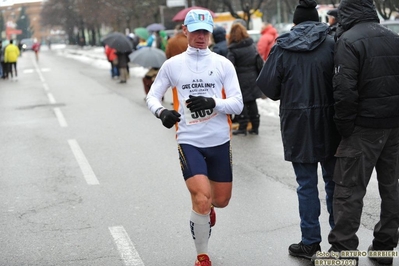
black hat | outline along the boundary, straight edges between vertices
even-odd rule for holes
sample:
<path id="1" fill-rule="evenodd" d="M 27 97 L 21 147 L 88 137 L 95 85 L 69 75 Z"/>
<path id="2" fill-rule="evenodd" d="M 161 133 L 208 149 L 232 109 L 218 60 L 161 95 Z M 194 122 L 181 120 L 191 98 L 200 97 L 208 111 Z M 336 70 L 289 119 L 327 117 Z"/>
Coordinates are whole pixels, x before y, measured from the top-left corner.
<path id="1" fill-rule="evenodd" d="M 293 16 L 293 23 L 297 25 L 298 24 L 305 21 L 319 21 L 319 16 L 318 12 L 316 8 L 317 4 L 315 0 L 299 0 L 299 5 L 297 5 L 296 9 Z"/>
<path id="2" fill-rule="evenodd" d="M 331 9 L 333 10 L 329 10 L 327 13 L 327 15 L 332 16 L 336 18 L 338 18 L 338 9 Z"/>

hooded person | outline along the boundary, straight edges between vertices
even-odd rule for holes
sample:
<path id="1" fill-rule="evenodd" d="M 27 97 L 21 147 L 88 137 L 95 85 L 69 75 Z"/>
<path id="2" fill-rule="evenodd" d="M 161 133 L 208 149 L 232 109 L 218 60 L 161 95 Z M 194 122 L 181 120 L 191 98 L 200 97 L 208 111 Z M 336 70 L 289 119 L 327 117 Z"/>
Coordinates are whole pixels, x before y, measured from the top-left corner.
<path id="1" fill-rule="evenodd" d="M 399 110 L 398 106 L 399 88 L 399 35 L 381 25 L 374 4 L 372 0 L 342 0 L 338 8 L 339 22 L 334 60 L 335 66 L 335 72 L 333 80 L 334 86 L 335 113 L 334 120 L 338 130 L 342 138 L 336 153 L 337 165 L 334 175 L 335 186 L 334 203 L 334 216 L 335 226 L 328 235 L 328 240 L 331 246 L 328 250 L 341 254 L 347 251 L 359 250 L 359 240 L 357 232 L 361 223 L 363 200 L 370 185 L 379 190 L 380 199 L 379 203 L 380 209 L 379 220 L 373 228 L 367 253 L 370 259 L 377 261 L 379 265 L 391 265 L 398 252 L 393 250 L 397 247 L 399 235 L 399 198 L 398 183 L 399 169 L 398 165 L 399 151 Z M 379 184 L 371 184 L 370 179 L 374 171 Z"/>
<path id="2" fill-rule="evenodd" d="M 332 81 L 334 73 L 334 38 L 328 34 L 329 30 L 328 24 L 319 22 L 318 12 L 316 8 L 317 4 L 314 0 L 300 1 L 296 8 L 293 18 L 294 25 L 291 31 L 277 37 L 276 41 L 257 79 L 258 86 L 267 97 L 275 101 L 280 100 L 280 128 L 284 150 L 284 159 L 292 163 L 298 185 L 297 192 L 299 208 L 301 239 L 299 243 L 294 243 L 288 247 L 289 255 L 309 259 L 321 249 L 321 227 L 319 221 L 321 211 L 318 186 L 318 166 L 321 166 L 325 192 L 329 224 L 330 229 L 334 227 L 333 209 L 332 204 L 334 192 L 333 174 L 336 160 L 334 155 L 340 139 L 333 120 L 334 112 L 333 86 Z"/>
<path id="3" fill-rule="evenodd" d="M 220 27 L 215 27 L 212 34 L 214 44 L 212 47 L 212 51 L 216 53 L 226 57 L 228 52 L 226 36 L 226 30 L 222 27 L 218 26 Z"/>
<path id="4" fill-rule="evenodd" d="M 296 25 L 306 21 L 319 21 L 319 16 L 318 12 L 316 8 L 317 4 L 317 2 L 313 0 L 300 0 L 299 3 L 296 8 L 293 17 L 293 23 Z"/>
<path id="5" fill-rule="evenodd" d="M 330 26 L 330 35 L 334 36 L 336 32 L 338 25 L 338 9 L 332 9 L 327 12 L 328 18 L 328 23 Z"/>

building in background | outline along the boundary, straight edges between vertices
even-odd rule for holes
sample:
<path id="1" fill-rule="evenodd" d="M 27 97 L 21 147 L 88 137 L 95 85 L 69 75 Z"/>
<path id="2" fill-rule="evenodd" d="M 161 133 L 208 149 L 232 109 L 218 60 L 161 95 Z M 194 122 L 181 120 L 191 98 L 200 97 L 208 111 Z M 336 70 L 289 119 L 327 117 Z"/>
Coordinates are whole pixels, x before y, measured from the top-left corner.
<path id="1" fill-rule="evenodd" d="M 31 32 L 31 36 L 23 36 L 23 38 L 29 37 L 33 39 L 35 38 L 39 40 L 45 39 L 47 37 L 47 33 L 42 31 L 40 20 L 40 14 L 42 7 L 43 0 L 2 0 L 0 3 L 0 14 L 3 18 L 4 24 L 4 28 L 0 28 L 1 39 L 19 39 L 17 40 L 23 39 L 17 37 L 22 34 L 22 29 L 18 29 L 17 25 L 17 21 L 21 18 L 21 10 L 25 9 L 24 10 L 25 14 L 29 21 L 29 31 Z"/>
<path id="2" fill-rule="evenodd" d="M 233 17 L 230 12 L 219 12 L 214 14 L 216 14 L 216 16 L 214 19 L 214 24 L 221 27 L 225 28 L 227 33 L 230 32 L 231 27 L 236 18 Z M 263 24 L 262 17 L 263 14 L 259 11 L 257 12 L 256 12 L 251 16 L 249 28 L 251 30 L 256 30 L 260 31 L 261 28 Z M 237 11 L 237 14 L 242 17 L 244 16 L 244 12 L 242 11 Z"/>

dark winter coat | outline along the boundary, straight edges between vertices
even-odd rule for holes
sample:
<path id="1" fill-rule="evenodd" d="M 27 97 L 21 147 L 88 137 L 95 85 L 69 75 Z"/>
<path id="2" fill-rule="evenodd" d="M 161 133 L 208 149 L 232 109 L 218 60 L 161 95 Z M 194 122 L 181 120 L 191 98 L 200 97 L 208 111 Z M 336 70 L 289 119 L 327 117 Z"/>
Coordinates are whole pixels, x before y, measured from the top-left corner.
<path id="1" fill-rule="evenodd" d="M 226 37 L 226 30 L 222 27 L 215 27 L 213 31 L 213 36 L 214 44 L 212 48 L 212 51 L 216 53 L 226 57 L 228 52 Z"/>
<path id="2" fill-rule="evenodd" d="M 118 68 L 126 68 L 128 65 L 128 63 L 130 60 L 128 56 L 129 53 L 127 53 L 117 52 L 116 55 L 117 53 L 118 63 Z"/>
<path id="3" fill-rule="evenodd" d="M 258 72 L 256 64 L 257 49 L 252 39 L 251 38 L 247 38 L 238 43 L 231 43 L 228 47 L 228 51 L 227 58 L 232 62 L 235 67 L 237 74 L 243 98 L 244 103 L 255 100 L 262 97 L 262 93 L 256 83 L 256 79 L 258 75 Z"/>
<path id="4" fill-rule="evenodd" d="M 334 37 L 335 37 L 338 26 L 338 23 L 334 23 L 336 24 L 331 25 L 329 29 L 329 34 Z"/>
<path id="5" fill-rule="evenodd" d="M 336 111 L 335 120 L 338 130 L 342 136 L 347 137 L 351 135 L 354 129 L 355 125 L 372 128 L 394 128 L 399 127 L 399 36 L 379 24 L 379 20 L 372 0 L 343 0 L 339 7 L 340 25 L 341 31 L 337 31 L 338 37 L 336 48 L 334 85 L 334 97 L 336 102 L 335 107 Z"/>
<path id="6" fill-rule="evenodd" d="M 300 163 L 313 163 L 322 161 L 334 155 L 340 139 L 333 120 L 334 108 L 332 80 L 333 76 L 334 40 L 328 33 L 328 24 L 307 21 L 294 26 L 291 31 L 277 38 L 277 43 L 272 49 L 259 76 L 257 83 L 264 94 L 272 100 L 280 100 L 280 113 L 281 131 L 284 150 L 285 160 Z"/>

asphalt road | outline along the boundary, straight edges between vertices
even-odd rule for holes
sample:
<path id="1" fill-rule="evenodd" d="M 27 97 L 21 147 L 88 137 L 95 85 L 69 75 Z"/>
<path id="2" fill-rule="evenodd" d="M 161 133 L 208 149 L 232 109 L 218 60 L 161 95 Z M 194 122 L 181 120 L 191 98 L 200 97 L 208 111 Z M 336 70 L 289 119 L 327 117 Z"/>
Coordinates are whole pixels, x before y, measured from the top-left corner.
<path id="1" fill-rule="evenodd" d="M 166 129 L 146 108 L 141 80 L 142 69 L 131 67 L 131 77 L 126 84 L 120 84 L 110 78 L 109 70 L 98 66 L 102 55 L 75 50 L 48 50 L 43 49 L 37 63 L 32 52 L 25 52 L 18 62 L 18 81 L 0 80 L 0 140 L 2 144 L 0 171 L 0 266 L 46 265 L 103 266 L 151 266 L 168 265 L 185 266 L 194 264 L 195 254 L 188 223 L 190 208 L 189 196 L 181 175 L 173 130 Z M 217 210 L 217 225 L 213 228 L 210 243 L 210 255 L 214 265 L 251 266 L 310 265 L 309 261 L 290 257 L 287 251 L 289 245 L 300 241 L 300 236 L 295 177 L 291 165 L 283 159 L 278 117 L 263 115 L 261 119 L 260 136 L 233 137 L 234 188 L 232 200 L 227 208 Z M 372 229 L 378 218 L 379 199 L 374 177 L 365 204 L 363 219 L 359 235 L 361 243 L 358 250 L 366 250 L 372 239 Z M 321 217 L 323 239 L 322 246 L 326 251 L 329 246 L 327 241 L 328 225 L 324 205 Z M 374 265 L 366 258 L 360 258 L 361 265 Z M 167 95 L 164 106 L 170 105 L 171 97 Z M 399 265 L 398 258 L 393 265 Z"/>

